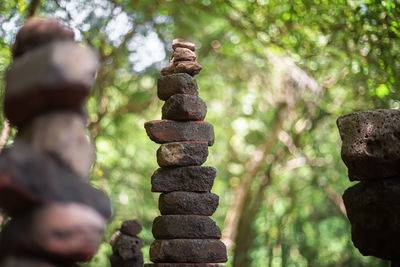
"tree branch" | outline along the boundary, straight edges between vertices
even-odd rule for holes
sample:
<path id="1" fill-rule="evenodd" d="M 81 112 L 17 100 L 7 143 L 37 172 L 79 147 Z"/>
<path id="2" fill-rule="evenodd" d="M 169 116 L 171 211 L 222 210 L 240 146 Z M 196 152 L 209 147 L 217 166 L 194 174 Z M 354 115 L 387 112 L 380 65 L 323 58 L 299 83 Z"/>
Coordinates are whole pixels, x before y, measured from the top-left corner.
<path id="1" fill-rule="evenodd" d="M 40 4 L 40 0 L 31 0 L 30 4 L 29 5 L 27 14 L 27 18 L 34 16 Z"/>

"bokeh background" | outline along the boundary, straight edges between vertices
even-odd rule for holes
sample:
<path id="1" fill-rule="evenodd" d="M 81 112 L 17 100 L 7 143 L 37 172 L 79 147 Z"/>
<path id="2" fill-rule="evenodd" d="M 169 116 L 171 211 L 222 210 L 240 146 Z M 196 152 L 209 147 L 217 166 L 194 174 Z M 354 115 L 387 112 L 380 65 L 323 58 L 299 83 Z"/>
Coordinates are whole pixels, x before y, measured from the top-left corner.
<path id="1" fill-rule="evenodd" d="M 115 217 L 108 227 L 102 246 L 93 260 L 84 266 L 109 266 L 107 258 L 112 252 L 107 240 L 125 219 L 138 218 L 145 228 L 140 235 L 145 241 L 144 254 L 148 263 L 148 250 L 153 238 L 151 232 L 152 221 L 158 214 L 158 195 L 150 192 L 150 177 L 157 168 L 155 153 L 158 146 L 149 140 L 142 125 L 147 121 L 161 118 L 162 101 L 156 98 L 156 87 L 160 69 L 168 65 L 172 39 L 179 37 L 196 43 L 199 62 L 204 70 L 197 77 L 201 96 L 208 105 L 207 121 L 214 125 L 216 140 L 206 164 L 217 168 L 218 175 L 212 191 L 220 196 L 220 205 L 213 218 L 223 231 L 223 238 L 229 249 L 229 267 L 292 266 L 388 266 L 387 262 L 371 257 L 363 257 L 351 243 L 350 228 L 341 197 L 344 190 L 352 185 L 347 178 L 347 170 L 340 158 L 340 139 L 336 125 L 337 117 L 354 111 L 381 108 L 399 108 L 400 59 L 400 4 L 393 0 L 157 0 L 1 0 L 0 5 L 0 73 L 3 78 L 11 59 L 10 46 L 18 29 L 29 14 L 57 18 L 74 29 L 77 40 L 97 50 L 101 63 L 96 82 L 87 104 L 89 133 L 96 143 L 97 161 L 91 176 L 91 183 L 107 192 L 113 203 Z M 2 134 L 0 138 L 0 146 L 12 144 L 15 130 L 7 130 L 7 124 L 1 114 Z M 4 95 L 4 79 L 0 79 L 0 91 Z"/>

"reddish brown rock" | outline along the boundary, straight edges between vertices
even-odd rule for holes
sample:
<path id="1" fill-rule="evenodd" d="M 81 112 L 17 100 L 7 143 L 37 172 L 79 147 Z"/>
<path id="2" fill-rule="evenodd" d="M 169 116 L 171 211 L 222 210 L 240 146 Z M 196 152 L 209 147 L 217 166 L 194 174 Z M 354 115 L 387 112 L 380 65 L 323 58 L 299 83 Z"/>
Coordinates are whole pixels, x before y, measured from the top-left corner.
<path id="1" fill-rule="evenodd" d="M 141 250 L 144 244 L 142 239 L 138 237 L 126 235 L 122 234 L 123 235 L 120 235 L 115 244 L 113 247 L 113 250 L 114 254 L 118 256 L 125 261 L 127 260 L 134 259 L 138 259 L 143 258 L 143 256 Z"/>
<path id="2" fill-rule="evenodd" d="M 12 220 L 6 225 L 2 233 L 0 244 L 0 249 L 3 254 L 17 254 L 42 255 L 50 259 L 56 259 L 61 263 L 69 263 L 89 260 L 96 253 L 101 241 L 104 229 L 106 224 L 104 219 L 100 214 L 90 207 L 77 203 L 55 203 L 32 209 L 28 212 L 14 216 Z"/>
<path id="3" fill-rule="evenodd" d="M 6 86 L 4 104 L 4 111 L 11 124 L 20 127 L 36 115 L 54 110 L 70 110 L 83 113 L 83 104 L 85 99 L 89 93 L 94 80 L 98 62 L 96 57 L 92 51 L 77 44 L 72 42 L 55 42 L 34 50 L 30 53 L 26 54 L 14 61 L 6 75 Z"/>
<path id="4" fill-rule="evenodd" d="M 122 234 L 130 235 L 131 236 L 135 236 L 139 234 L 142 230 L 142 227 L 138 220 L 127 220 L 123 222 L 120 230 Z"/>
<path id="5" fill-rule="evenodd" d="M 195 51 L 195 44 L 192 43 L 184 40 L 184 39 L 179 38 L 172 40 L 172 47 L 175 51 L 178 48 L 186 48 L 192 50 L 190 51 Z"/>
<path id="6" fill-rule="evenodd" d="M 21 141 L 16 144 L 11 148 L 3 151 L 0 157 L 0 207 L 8 214 L 13 215 L 36 206 L 56 202 L 77 202 L 91 207 L 95 209 L 107 219 L 111 217 L 111 205 L 107 196 L 101 191 L 96 189 L 82 180 L 81 178 L 67 169 L 56 160 L 49 155 L 33 150 Z"/>
<path id="7" fill-rule="evenodd" d="M 183 192 L 172 192 L 170 193 L 164 193 L 160 195 L 159 202 L 159 209 L 162 215 L 201 215 L 210 216 L 214 213 L 218 206 L 219 202 L 219 198 L 216 194 L 210 193 Z"/>
<path id="8" fill-rule="evenodd" d="M 195 61 L 197 57 L 195 53 L 191 50 L 187 48 L 184 48 L 178 47 L 174 50 L 173 57 L 173 62 L 184 61 Z"/>
<path id="9" fill-rule="evenodd" d="M 170 168 L 160 168 L 154 172 L 151 178 L 152 188 L 152 192 L 162 192 L 181 191 L 204 192 L 209 192 L 211 189 L 215 178 L 217 174 L 217 172 L 215 168 L 207 166 L 186 166 L 188 167 Z"/>
<path id="10" fill-rule="evenodd" d="M 206 216 L 192 215 L 164 215 L 156 218 L 153 222 L 152 232 L 154 237 L 157 239 L 221 239 L 221 234 L 220 230 L 214 221 L 210 218 Z"/>
<path id="11" fill-rule="evenodd" d="M 72 30 L 55 19 L 47 18 L 46 19 L 40 18 L 30 18 L 25 21 L 24 25 L 18 32 L 16 36 L 15 41 L 12 48 L 12 53 L 14 58 L 19 57 L 28 52 L 51 42 L 58 41 L 74 41 L 74 34 Z"/>
<path id="12" fill-rule="evenodd" d="M 212 146 L 214 142 L 214 135 L 213 126 L 206 122 L 200 121 L 186 122 L 182 122 L 167 120 L 156 120 L 154 121 L 146 122 L 145 127 L 147 134 L 151 140 L 157 143 L 161 144 L 173 142 L 191 141 L 208 142 L 208 146 Z"/>
<path id="13" fill-rule="evenodd" d="M 151 264 L 145 264 L 144 267 L 223 267 L 223 266 L 216 263 L 155 263 Z"/>
<path id="14" fill-rule="evenodd" d="M 177 94 L 172 96 L 167 100 L 162 108 L 162 119 L 174 120 L 179 121 L 185 121 L 194 120 L 201 121 L 205 118 L 207 111 L 207 107 L 205 102 L 199 97 L 191 95 L 181 94 Z"/>
<path id="15" fill-rule="evenodd" d="M 172 75 L 163 76 L 158 79 L 157 92 L 159 99 L 163 100 L 167 100 L 173 95 L 177 94 L 181 94 L 198 95 L 199 88 L 196 81 L 193 77 L 188 74 L 184 73 L 178 73 L 174 74 L 168 73 Z"/>
<path id="16" fill-rule="evenodd" d="M 74 112 L 66 111 L 61 112 L 53 112 L 48 114 L 44 114 L 34 119 L 31 124 L 19 131 L 17 141 L 21 138 L 28 143 L 33 150 L 42 151 L 49 153 L 56 157 L 69 168 L 85 180 L 88 181 L 91 167 L 95 160 L 95 153 L 93 144 L 90 143 L 87 136 L 85 122 L 81 115 Z"/>
<path id="17" fill-rule="evenodd" d="M 386 178 L 400 174 L 400 110 L 374 110 L 370 111 L 356 112 L 339 118 L 337 122 L 342 141 L 342 150 L 341 152 L 342 158 L 348 169 L 348 173 L 350 180 L 368 180 Z"/>
<path id="18" fill-rule="evenodd" d="M 175 69 L 175 73 L 186 73 L 190 75 L 194 76 L 200 73 L 202 69 L 202 66 L 198 63 L 194 61 L 177 61 L 179 62 L 174 62 Z"/>
<path id="19" fill-rule="evenodd" d="M 363 181 L 347 189 L 344 193 L 343 198 L 347 213 L 351 226 L 352 240 L 354 244 L 364 256 L 373 256 L 388 260 L 400 260 L 400 248 L 398 245 L 400 241 L 400 176 L 392 178 L 369 181 Z"/>
<path id="20" fill-rule="evenodd" d="M 112 247 L 114 247 L 116 242 L 121 235 L 122 234 L 119 230 L 115 232 L 111 237 L 109 243 Z"/>
<path id="21" fill-rule="evenodd" d="M 169 66 L 162 68 L 161 73 L 163 76 L 170 75 L 175 73 L 175 67 L 173 65 L 169 65 Z"/>
<path id="22" fill-rule="evenodd" d="M 210 239 L 174 239 L 170 240 L 155 240 L 150 247 L 150 260 L 154 262 L 167 263 L 167 262 L 190 263 L 200 263 L 209 262 L 218 263 L 227 261 L 226 248 L 224 244 L 220 240 Z"/>
<path id="23" fill-rule="evenodd" d="M 208 154 L 208 144 L 205 142 L 174 142 L 170 143 L 162 144 L 157 151 L 157 161 L 160 167 L 168 167 L 199 166 L 203 164 L 207 160 Z"/>

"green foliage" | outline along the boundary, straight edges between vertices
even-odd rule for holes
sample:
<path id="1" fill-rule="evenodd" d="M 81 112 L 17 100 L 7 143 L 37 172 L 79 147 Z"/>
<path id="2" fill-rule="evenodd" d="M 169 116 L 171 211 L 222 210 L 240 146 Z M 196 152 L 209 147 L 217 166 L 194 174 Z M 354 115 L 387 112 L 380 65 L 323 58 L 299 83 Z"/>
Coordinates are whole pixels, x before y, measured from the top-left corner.
<path id="1" fill-rule="evenodd" d="M 363 257 L 351 243 L 350 226 L 340 208 L 340 194 L 351 185 L 346 176 L 346 170 L 340 158 L 340 140 L 335 122 L 338 116 L 363 109 L 386 108 L 399 108 L 400 62 L 399 54 L 400 20 L 399 7 L 396 1 L 388 0 L 344 1 L 260 0 L 170 1 L 98 0 L 84 1 L 44 0 L 37 13 L 41 15 L 58 17 L 74 28 L 78 38 L 98 51 L 102 64 L 97 83 L 88 102 L 90 132 L 95 139 L 97 150 L 97 163 L 93 170 L 91 182 L 108 193 L 113 203 L 115 217 L 108 228 L 104 242 L 95 258 L 87 266 L 108 266 L 107 257 L 112 252 L 106 241 L 125 219 L 138 218 L 144 226 L 141 236 L 145 241 L 144 254 L 148 262 L 148 246 L 152 243 L 151 222 L 158 215 L 157 204 L 158 195 L 150 193 L 150 176 L 157 167 L 155 153 L 158 146 L 149 140 L 143 128 L 144 122 L 160 118 L 161 102 L 156 97 L 156 83 L 160 68 L 167 65 L 171 39 L 180 37 L 193 41 L 198 45 L 198 60 L 205 68 L 197 78 L 200 88 L 200 96 L 207 102 L 208 112 L 206 120 L 215 126 L 216 142 L 205 165 L 216 166 L 219 174 L 212 191 L 220 195 L 220 206 L 213 218 L 222 229 L 226 214 L 235 198 L 235 192 L 249 169 L 249 163 L 268 140 L 272 139 L 272 147 L 265 155 L 248 188 L 247 208 L 256 210 L 243 225 L 250 227 L 250 233 L 241 242 L 248 245 L 247 250 L 232 250 L 228 267 L 235 262 L 247 261 L 248 266 L 385 266 L 386 262 L 370 257 Z M 9 45 L 26 12 L 28 2 L 7 0 L 0 3 L 0 74 L 4 73 L 10 61 Z M 4 82 L 0 81 L 0 90 L 4 91 Z M 278 128 L 274 136 L 275 122 Z M 263 187 L 267 176 L 269 182 Z"/>

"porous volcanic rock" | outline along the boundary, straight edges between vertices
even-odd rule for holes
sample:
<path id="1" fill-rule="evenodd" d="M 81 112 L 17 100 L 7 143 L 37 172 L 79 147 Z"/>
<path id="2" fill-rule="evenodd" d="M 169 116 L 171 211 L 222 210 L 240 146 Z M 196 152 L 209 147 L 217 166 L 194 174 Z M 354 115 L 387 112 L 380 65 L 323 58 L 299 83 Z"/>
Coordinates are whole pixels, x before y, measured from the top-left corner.
<path id="1" fill-rule="evenodd" d="M 177 74 L 172 74 L 160 77 L 157 84 L 157 94 L 160 100 L 168 100 L 172 95 L 179 94 L 186 94 L 198 96 L 199 89 L 196 80 L 191 75 L 184 73 L 175 73 Z"/>
<path id="2" fill-rule="evenodd" d="M 175 94 L 168 99 L 165 103 L 162 108 L 162 119 L 181 121 L 185 121 L 194 120 L 200 121 L 204 120 L 207 112 L 207 108 L 206 104 L 200 97 L 191 95 L 183 94 Z"/>
<path id="3" fill-rule="evenodd" d="M 165 192 L 180 191 L 203 192 L 209 192 L 211 189 L 215 178 L 217 174 L 217 172 L 215 168 L 207 166 L 186 166 L 188 167 L 168 168 L 160 168 L 155 171 L 151 178 L 152 188 L 152 192 Z"/>
<path id="4" fill-rule="evenodd" d="M 338 118 L 337 123 L 342 141 L 342 148 L 341 152 L 342 158 L 348 169 L 348 173 L 350 180 L 366 180 L 386 178 L 400 174 L 400 110 L 374 110 L 372 111 L 365 111 L 357 112 Z"/>
<path id="5" fill-rule="evenodd" d="M 165 193 L 161 194 L 159 200 L 159 209 L 162 215 L 201 215 L 210 216 L 214 213 L 218 206 L 219 202 L 219 198 L 216 194 L 210 193 L 183 192 L 182 192 L 178 191 L 179 192 L 175 192 Z"/>
<path id="6" fill-rule="evenodd" d="M 138 220 L 127 220 L 123 222 L 120 230 L 122 234 L 130 235 L 131 236 L 135 236 L 139 234 L 142 230 L 142 227 Z"/>

